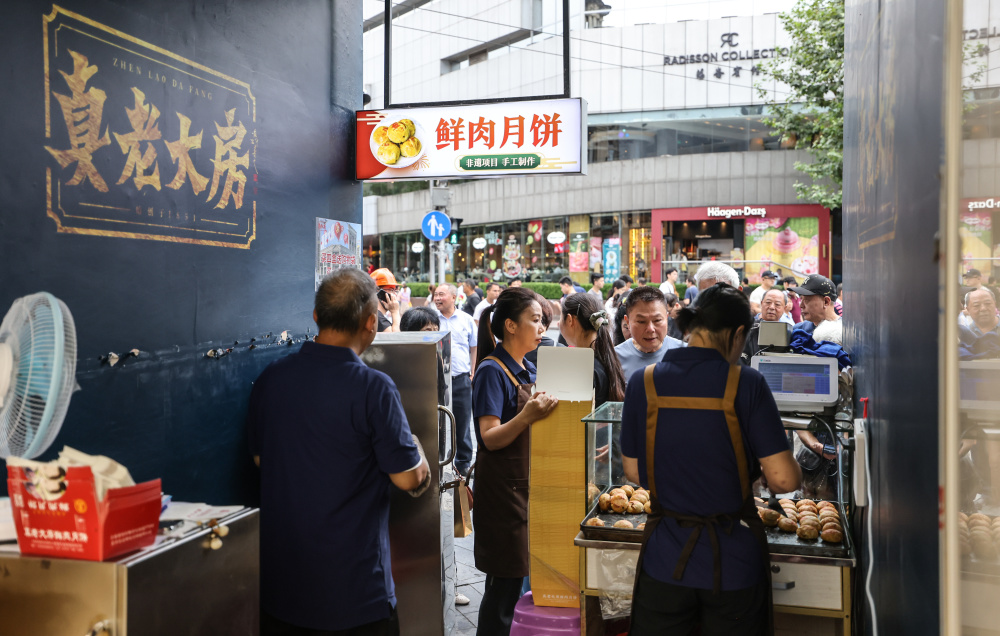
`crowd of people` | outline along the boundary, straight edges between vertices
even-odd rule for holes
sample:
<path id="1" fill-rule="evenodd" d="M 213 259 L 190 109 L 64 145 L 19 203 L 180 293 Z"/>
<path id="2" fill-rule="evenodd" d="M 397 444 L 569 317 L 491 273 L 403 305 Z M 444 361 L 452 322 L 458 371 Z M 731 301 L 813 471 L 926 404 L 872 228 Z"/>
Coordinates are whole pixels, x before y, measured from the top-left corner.
<path id="1" fill-rule="evenodd" d="M 321 334 L 298 353 L 268 367 L 255 386 L 250 415 L 251 440 L 262 471 L 262 569 L 277 575 L 308 560 L 307 575 L 289 586 L 262 588 L 262 607 L 273 633 L 329 633 L 325 631 L 288 631 L 288 625 L 314 630 L 361 629 L 355 633 L 398 634 L 387 541 L 388 486 L 392 485 L 417 495 L 427 482 L 426 462 L 407 424 L 391 378 L 365 368 L 358 357 L 380 331 L 447 331 L 451 333 L 451 387 L 458 439 L 454 470 L 465 478 L 474 470 L 475 511 L 473 518 L 476 567 L 487 575 L 478 624 L 478 634 L 507 634 L 528 573 L 528 479 L 530 427 L 558 406 L 556 398 L 534 390 L 537 348 L 559 345 L 546 335 L 558 309 L 561 345 L 593 349 L 595 407 L 607 401 L 624 401 L 622 424 L 614 429 L 614 478 L 638 483 L 653 493 L 653 510 L 647 522 L 633 610 L 632 634 L 685 633 L 699 623 L 703 634 L 764 633 L 770 616 L 767 554 L 749 485 L 762 474 L 778 492 L 794 492 L 802 477 L 767 383 L 748 363 L 762 349 L 758 337 L 760 322 L 785 323 L 788 331 L 840 342 L 839 291 L 827 277 L 810 276 L 798 285 L 765 271 L 762 286 L 747 295 L 735 270 L 724 263 L 702 264 L 681 298 L 673 270 L 658 288 L 622 275 L 604 298 L 605 277 L 593 273 L 588 291 L 567 277 L 560 280 L 563 296 L 557 306 L 519 283 L 478 285 L 472 280 L 432 287 L 427 307 L 403 308 L 401 287 L 389 270 L 339 270 L 320 284 L 314 314 Z M 355 491 L 279 466 L 299 454 L 310 456 L 327 447 L 334 456 L 365 457 L 368 462 L 360 471 L 372 480 L 364 498 L 371 510 L 360 528 L 349 505 Z M 276 493 L 298 488 L 302 480 L 309 485 L 301 495 L 321 500 L 324 524 L 296 526 L 293 541 L 276 526 L 299 500 L 280 501 Z M 304 376 L 320 368 L 338 390 L 338 408 L 329 410 L 325 391 L 317 385 L 308 407 L 284 408 L 287 393 L 300 394 Z M 319 568 L 349 554 L 358 583 L 343 588 L 322 579 Z M 345 515 L 367 541 L 351 544 L 342 527 L 326 526 Z M 356 619 L 331 618 L 339 613 L 309 609 L 332 603 Z M 725 526 L 717 541 L 697 541 L 701 528 L 714 537 Z M 318 541 L 325 546 L 318 558 L 312 550 Z M 997 326 L 973 319 L 976 329 Z M 345 471 L 343 483 L 356 483 Z"/>

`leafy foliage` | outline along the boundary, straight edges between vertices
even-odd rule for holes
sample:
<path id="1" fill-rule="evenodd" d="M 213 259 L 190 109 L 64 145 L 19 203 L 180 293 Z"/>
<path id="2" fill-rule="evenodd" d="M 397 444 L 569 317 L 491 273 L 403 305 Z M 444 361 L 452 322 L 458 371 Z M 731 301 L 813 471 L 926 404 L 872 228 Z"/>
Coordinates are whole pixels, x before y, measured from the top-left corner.
<path id="1" fill-rule="evenodd" d="M 795 183 L 797 195 L 801 199 L 821 204 L 830 209 L 839 209 L 842 203 L 845 10 L 844 0 L 799 0 L 790 11 L 779 16 L 785 30 L 791 37 L 792 45 L 790 57 L 775 59 L 761 66 L 765 76 L 787 85 L 789 93 L 779 103 L 761 87 L 757 86 L 759 97 L 768 101 L 768 110 L 763 122 L 782 132 L 784 140 L 794 141 L 797 148 L 807 149 L 814 158 L 814 163 L 796 163 L 796 169 L 810 176 L 810 182 Z"/>

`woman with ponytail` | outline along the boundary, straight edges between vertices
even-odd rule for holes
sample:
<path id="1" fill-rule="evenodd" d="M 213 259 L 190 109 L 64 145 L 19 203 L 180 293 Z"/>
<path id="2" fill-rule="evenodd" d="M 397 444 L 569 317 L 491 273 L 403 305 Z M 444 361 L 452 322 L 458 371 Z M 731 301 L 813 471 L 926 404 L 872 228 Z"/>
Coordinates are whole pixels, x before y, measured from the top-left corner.
<path id="1" fill-rule="evenodd" d="M 625 379 L 612 342 L 612 335 L 609 329 L 609 316 L 593 294 L 585 293 L 576 293 L 567 297 L 564 302 L 564 313 L 560 325 L 560 330 L 564 338 L 570 346 L 591 348 L 595 352 L 594 369 L 595 406 L 599 406 L 608 401 L 623 401 L 625 388 Z"/>
<path id="2" fill-rule="evenodd" d="M 528 529 L 529 426 L 549 414 L 557 404 L 556 398 L 532 391 L 535 380 L 535 366 L 524 357 L 538 346 L 545 332 L 542 308 L 534 291 L 517 287 L 506 289 L 480 317 L 477 359 L 473 383 L 473 412 L 478 448 L 475 476 L 474 552 L 477 569 L 487 574 L 477 627 L 477 635 L 510 634 L 515 605 L 520 597 L 522 582 L 529 570 Z"/>
<path id="3" fill-rule="evenodd" d="M 754 502 L 751 485 L 762 473 L 775 493 L 793 492 L 800 486 L 802 472 L 794 459 L 772 393 L 760 372 L 738 364 L 752 321 L 748 299 L 737 289 L 721 282 L 700 292 L 692 307 L 681 308 L 676 322 L 688 340 L 688 347 L 667 350 L 660 362 L 637 373 L 627 386 L 622 415 L 622 456 L 626 477 L 650 490 L 652 497 L 639 558 L 632 610 L 631 636 L 689 634 L 699 625 L 702 636 L 773 634 L 769 552 L 764 527 Z"/>

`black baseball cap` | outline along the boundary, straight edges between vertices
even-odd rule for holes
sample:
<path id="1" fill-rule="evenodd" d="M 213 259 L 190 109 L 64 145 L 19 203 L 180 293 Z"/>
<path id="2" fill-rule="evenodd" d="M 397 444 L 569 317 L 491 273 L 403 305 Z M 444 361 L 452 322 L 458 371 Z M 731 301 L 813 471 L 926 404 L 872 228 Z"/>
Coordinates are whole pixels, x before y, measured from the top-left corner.
<path id="1" fill-rule="evenodd" d="M 963 274 L 963 278 L 978 277 L 982 276 L 981 271 L 975 268 L 971 268 Z"/>
<path id="2" fill-rule="evenodd" d="M 770 270 L 766 270 L 761 274 L 761 278 L 766 278 L 777 279 L 779 278 L 777 274 Z"/>
<path id="3" fill-rule="evenodd" d="M 802 285 L 790 288 L 802 296 L 809 296 L 814 295 L 825 296 L 835 301 L 838 299 L 836 287 L 830 279 L 820 275 L 810 275 L 805 278 Z"/>

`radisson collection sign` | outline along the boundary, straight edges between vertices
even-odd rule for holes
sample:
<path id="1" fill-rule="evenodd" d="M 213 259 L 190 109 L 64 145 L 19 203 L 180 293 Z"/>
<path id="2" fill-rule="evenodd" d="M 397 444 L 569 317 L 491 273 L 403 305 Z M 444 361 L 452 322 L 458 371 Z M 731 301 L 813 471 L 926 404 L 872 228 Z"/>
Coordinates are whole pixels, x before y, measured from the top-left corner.
<path id="1" fill-rule="evenodd" d="M 735 32 L 723 33 L 720 37 L 720 51 L 691 53 L 680 55 L 665 55 L 663 64 L 667 66 L 703 63 L 710 63 L 738 61 L 752 62 L 756 60 L 777 58 L 790 56 L 791 51 L 790 47 L 750 48 L 742 48 L 740 44 L 739 33 Z"/>

